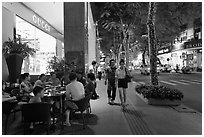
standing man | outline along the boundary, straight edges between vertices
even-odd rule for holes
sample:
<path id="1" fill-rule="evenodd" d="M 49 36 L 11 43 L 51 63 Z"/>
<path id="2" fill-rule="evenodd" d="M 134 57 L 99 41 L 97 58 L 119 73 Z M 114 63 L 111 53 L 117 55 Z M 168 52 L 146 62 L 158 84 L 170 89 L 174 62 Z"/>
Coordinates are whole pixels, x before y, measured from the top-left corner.
<path id="1" fill-rule="evenodd" d="M 108 69 L 107 67 L 105 81 L 105 86 L 107 83 L 107 79 L 108 81 L 108 86 L 107 90 L 108 98 L 108 103 L 112 105 L 113 103 L 114 105 L 114 101 L 116 96 L 116 85 L 117 87 L 116 81 L 116 77 L 115 79 L 116 73 L 116 68 L 114 59 L 111 59 L 109 63 L 110 67 Z"/>
<path id="2" fill-rule="evenodd" d="M 92 61 L 92 65 L 90 67 L 89 73 L 93 73 L 96 79 L 97 73 L 97 65 L 96 67 L 97 62 L 96 61 Z M 99 96 L 96 92 L 96 90 L 95 90 L 94 91 L 92 95 L 92 98 L 90 99 L 94 99 L 94 100 L 99 98 Z M 95 81 L 94 86 L 95 84 L 95 88 L 96 89 L 97 84 L 96 83 Z"/>

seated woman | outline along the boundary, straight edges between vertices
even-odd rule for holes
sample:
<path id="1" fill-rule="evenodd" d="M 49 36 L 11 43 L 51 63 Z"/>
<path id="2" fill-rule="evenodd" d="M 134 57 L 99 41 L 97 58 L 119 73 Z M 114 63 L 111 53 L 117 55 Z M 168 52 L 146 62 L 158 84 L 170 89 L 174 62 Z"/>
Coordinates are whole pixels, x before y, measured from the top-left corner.
<path id="1" fill-rule="evenodd" d="M 22 81 L 20 85 L 20 92 L 26 95 L 27 95 L 32 92 L 33 88 L 32 84 L 30 82 L 30 77 L 29 73 L 24 73 L 22 76 Z"/>
<path id="2" fill-rule="evenodd" d="M 10 94 L 3 91 L 2 94 L 2 102 L 9 101 L 16 100 L 16 97 L 15 96 L 11 97 Z"/>
<path id="3" fill-rule="evenodd" d="M 50 82 L 52 86 L 59 86 L 61 83 L 59 79 L 57 78 L 55 73 L 53 72 L 51 72 L 50 75 L 51 76 L 49 80 L 49 82 Z"/>
<path id="4" fill-rule="evenodd" d="M 34 87 L 38 86 L 42 86 L 40 87 L 45 88 L 46 84 L 47 84 L 46 81 L 46 75 L 45 74 L 41 74 L 36 82 L 35 81 Z"/>

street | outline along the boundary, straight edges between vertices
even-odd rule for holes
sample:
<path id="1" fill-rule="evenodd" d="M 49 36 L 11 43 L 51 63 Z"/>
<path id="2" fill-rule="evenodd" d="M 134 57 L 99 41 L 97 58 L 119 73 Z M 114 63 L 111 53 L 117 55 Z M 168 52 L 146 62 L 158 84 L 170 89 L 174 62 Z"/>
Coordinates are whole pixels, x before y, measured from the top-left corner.
<path id="1" fill-rule="evenodd" d="M 171 73 L 160 73 L 159 76 L 158 75 L 160 85 L 162 85 L 180 90 L 184 95 L 184 97 L 182 101 L 182 103 L 190 108 L 197 110 L 197 111 L 202 113 L 202 73 L 183 74 Z M 134 81 L 140 84 L 146 84 L 150 83 L 150 75 L 142 75 L 138 72 L 140 71 L 134 71 L 132 72 L 133 76 L 133 81 Z"/>

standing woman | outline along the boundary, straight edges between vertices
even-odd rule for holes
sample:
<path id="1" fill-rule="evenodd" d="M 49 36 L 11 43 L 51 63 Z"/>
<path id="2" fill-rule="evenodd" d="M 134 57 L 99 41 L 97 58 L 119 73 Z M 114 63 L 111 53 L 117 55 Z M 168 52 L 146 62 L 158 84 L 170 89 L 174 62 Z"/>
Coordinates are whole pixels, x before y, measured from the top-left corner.
<path id="1" fill-rule="evenodd" d="M 116 70 L 116 77 L 118 80 L 118 85 L 119 95 L 121 103 L 122 108 L 124 109 L 127 104 L 126 103 L 126 90 L 128 87 L 128 83 L 126 79 L 126 75 L 127 75 L 126 73 L 130 74 L 129 73 L 129 72 L 127 68 L 125 67 L 125 63 L 124 59 L 121 59 L 119 63 L 120 67 Z"/>

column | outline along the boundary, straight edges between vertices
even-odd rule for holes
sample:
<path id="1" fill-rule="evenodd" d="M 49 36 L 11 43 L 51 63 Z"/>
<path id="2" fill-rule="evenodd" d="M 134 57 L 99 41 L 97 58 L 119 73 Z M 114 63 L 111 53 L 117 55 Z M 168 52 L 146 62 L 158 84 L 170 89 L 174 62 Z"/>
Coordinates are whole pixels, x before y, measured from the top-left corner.
<path id="1" fill-rule="evenodd" d="M 84 72 L 85 70 L 85 58 L 84 54 L 85 44 L 85 27 L 84 29 L 85 23 L 85 7 L 84 2 L 64 2 L 64 42 L 65 56 L 65 60 L 71 70 L 79 70 Z"/>

